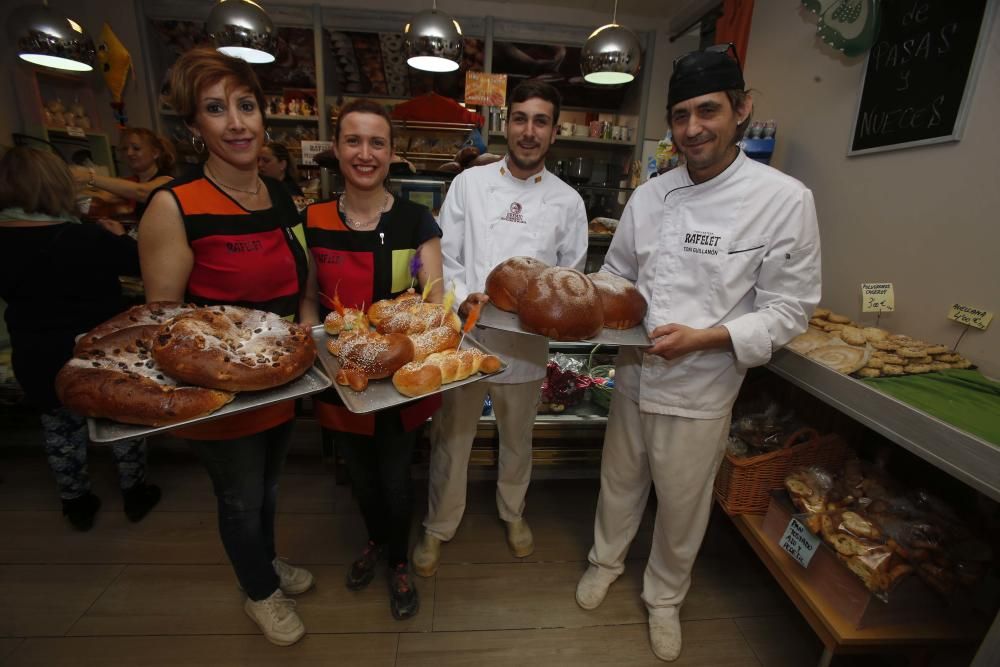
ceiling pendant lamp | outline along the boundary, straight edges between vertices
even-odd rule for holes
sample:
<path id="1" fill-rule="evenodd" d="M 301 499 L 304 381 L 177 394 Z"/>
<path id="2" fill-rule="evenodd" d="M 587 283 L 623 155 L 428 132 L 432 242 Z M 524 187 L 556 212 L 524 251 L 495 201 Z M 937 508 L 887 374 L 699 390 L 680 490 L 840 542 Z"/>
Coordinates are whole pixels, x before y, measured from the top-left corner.
<path id="1" fill-rule="evenodd" d="M 92 70 L 96 52 L 94 43 L 80 25 L 72 20 L 61 16 L 52 10 L 45 4 L 23 6 L 15 9 L 9 16 L 9 31 L 15 46 L 16 52 L 21 59 L 34 64 L 67 71 L 86 72 Z"/>
<path id="2" fill-rule="evenodd" d="M 463 50 L 462 32 L 458 22 L 442 12 L 438 11 L 434 0 L 433 8 L 417 13 L 403 29 L 404 47 L 407 57 L 407 63 L 416 69 L 433 72 L 450 72 L 458 69 Z"/>
<path id="3" fill-rule="evenodd" d="M 641 47 L 638 37 L 629 29 L 616 23 L 617 13 L 617 0 L 615 0 L 613 19 L 611 23 L 598 28 L 590 35 L 581 52 L 581 70 L 585 80 L 590 83 L 602 85 L 622 84 L 631 82 L 639 71 L 641 58 Z"/>
<path id="4" fill-rule="evenodd" d="M 215 42 L 217 50 L 227 55 L 239 58 L 254 64 L 272 63 L 275 59 L 274 50 L 275 26 L 265 10 L 253 0 L 220 0 L 212 10 L 206 22 L 206 31 Z"/>

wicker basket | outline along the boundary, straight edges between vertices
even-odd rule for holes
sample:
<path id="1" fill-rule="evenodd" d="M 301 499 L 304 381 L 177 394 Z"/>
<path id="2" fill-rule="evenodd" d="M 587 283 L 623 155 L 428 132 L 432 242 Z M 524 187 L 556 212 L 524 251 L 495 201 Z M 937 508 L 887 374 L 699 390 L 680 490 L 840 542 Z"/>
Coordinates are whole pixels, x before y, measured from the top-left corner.
<path id="1" fill-rule="evenodd" d="M 781 449 L 761 455 L 743 458 L 736 457 L 727 452 L 715 480 L 714 491 L 716 497 L 726 512 L 730 514 L 765 514 L 769 503 L 769 491 L 782 488 L 788 471 L 799 466 L 820 465 L 831 468 L 838 468 L 846 461 L 851 449 L 844 440 L 835 434 L 820 436 L 813 428 L 803 428 L 790 435 L 785 441 Z"/>

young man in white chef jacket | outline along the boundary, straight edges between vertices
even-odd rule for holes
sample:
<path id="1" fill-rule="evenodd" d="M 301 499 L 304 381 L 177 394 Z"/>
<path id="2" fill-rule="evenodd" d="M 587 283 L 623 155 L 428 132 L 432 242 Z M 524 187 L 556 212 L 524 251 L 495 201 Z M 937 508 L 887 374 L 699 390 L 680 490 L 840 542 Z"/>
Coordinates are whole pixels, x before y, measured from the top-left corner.
<path id="1" fill-rule="evenodd" d="M 550 265 L 584 269 L 589 230 L 581 195 L 545 168 L 545 156 L 555 140 L 561 101 L 557 90 L 546 83 L 530 81 L 518 85 L 509 99 L 506 158 L 495 163 L 468 169 L 454 179 L 440 212 L 445 285 L 453 283 L 461 316 L 465 317 L 473 303 L 489 300 L 484 293 L 486 277 L 495 266 L 513 256 L 531 256 Z M 429 477 L 429 508 L 424 522 L 425 532 L 414 550 L 412 563 L 417 574 L 430 577 L 437 571 L 442 543 L 453 538 L 465 510 L 468 462 L 486 394 L 490 395 L 500 437 L 496 499 L 499 516 L 505 522 L 508 545 L 515 557 L 526 557 L 534 551 L 533 536 L 523 515 L 531 471 L 533 425 L 548 357 L 547 338 L 482 328 L 474 333 L 479 341 L 509 364 L 505 372 L 496 377 L 443 393 L 443 406 L 436 416 Z"/>
<path id="2" fill-rule="evenodd" d="M 645 325 L 653 343 L 648 349 L 622 348 L 616 363 L 616 385 L 604 443 L 594 543 L 589 555 L 590 566 L 577 585 L 576 600 L 581 607 L 592 610 L 601 604 L 610 586 L 623 571 L 626 552 L 639 527 L 652 483 L 658 500 L 652 548 L 644 575 L 642 598 L 648 608 L 651 648 L 661 660 L 675 660 L 682 650 L 679 611 L 691 581 L 691 571 L 711 514 L 713 481 L 725 450 L 732 406 L 747 369 L 767 362 L 774 351 L 802 332 L 820 296 L 820 246 L 813 194 L 799 181 L 748 158 L 738 147 L 753 109 L 738 63 L 723 52 L 709 51 L 689 54 L 676 61 L 668 92 L 668 122 L 687 163 L 639 187 L 628 202 L 601 269 L 632 280 L 649 304 Z"/>

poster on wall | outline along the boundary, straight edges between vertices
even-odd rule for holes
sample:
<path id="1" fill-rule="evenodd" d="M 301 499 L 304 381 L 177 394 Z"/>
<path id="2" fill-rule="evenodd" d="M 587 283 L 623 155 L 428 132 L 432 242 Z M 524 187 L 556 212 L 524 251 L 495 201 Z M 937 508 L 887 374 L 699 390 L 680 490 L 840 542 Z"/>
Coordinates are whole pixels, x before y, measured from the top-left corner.
<path id="1" fill-rule="evenodd" d="M 879 33 L 868 55 L 848 152 L 852 156 L 882 151 L 960 140 L 971 100 L 975 88 L 996 3 L 989 0 L 884 0 L 880 5 L 881 15 Z"/>

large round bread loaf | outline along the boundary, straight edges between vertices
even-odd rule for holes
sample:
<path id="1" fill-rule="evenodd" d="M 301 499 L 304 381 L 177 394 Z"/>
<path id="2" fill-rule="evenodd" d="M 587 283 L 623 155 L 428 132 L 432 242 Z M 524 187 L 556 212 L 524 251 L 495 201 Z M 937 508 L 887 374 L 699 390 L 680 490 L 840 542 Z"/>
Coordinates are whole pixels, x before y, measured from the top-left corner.
<path id="1" fill-rule="evenodd" d="M 531 257 L 517 256 L 506 260 L 497 265 L 488 275 L 485 284 L 486 294 L 490 297 L 490 301 L 495 307 L 508 312 L 518 312 L 520 299 L 530 283 L 544 270 L 549 268 L 547 264 Z"/>
<path id="2" fill-rule="evenodd" d="M 215 306 L 198 309 L 178 315 L 160 328 L 155 337 L 152 354 L 157 363 L 167 374 L 186 383 L 228 391 L 254 391 L 280 386 L 301 376 L 314 362 L 317 354 L 314 341 L 307 329 L 291 323 L 272 313 L 233 306 Z"/>
<path id="3" fill-rule="evenodd" d="M 82 346 L 71 360 L 65 364 L 56 377 L 55 388 L 61 403 L 76 413 L 89 417 L 109 418 L 119 422 L 152 426 L 169 425 L 210 414 L 232 400 L 233 393 L 204 388 L 180 385 L 159 368 L 150 354 L 154 337 L 159 328 L 156 324 L 119 329 L 100 336 L 96 342 Z"/>
<path id="4" fill-rule="evenodd" d="M 603 329 L 604 319 L 600 298 L 597 289 L 589 278 L 580 272 L 565 267 L 552 267 L 544 270 L 530 283 L 520 299 L 518 314 L 522 329 L 559 341 L 581 340 L 596 336 Z"/>
<path id="5" fill-rule="evenodd" d="M 647 305 L 645 300 L 630 280 L 605 272 L 599 272 L 587 275 L 596 287 L 601 301 L 604 317 L 604 327 L 619 330 L 632 328 L 641 323 L 647 311 Z"/>

